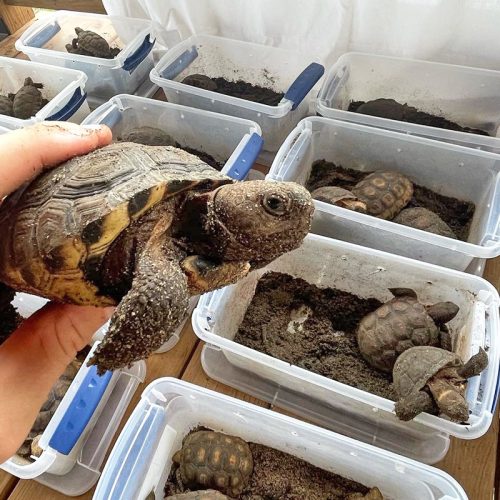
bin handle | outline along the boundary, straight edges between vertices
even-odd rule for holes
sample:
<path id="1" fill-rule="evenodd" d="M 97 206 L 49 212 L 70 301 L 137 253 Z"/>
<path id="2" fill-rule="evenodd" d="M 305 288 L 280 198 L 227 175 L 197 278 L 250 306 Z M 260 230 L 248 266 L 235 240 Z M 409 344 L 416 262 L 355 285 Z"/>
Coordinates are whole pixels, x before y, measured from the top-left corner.
<path id="1" fill-rule="evenodd" d="M 39 26 L 44 22 L 40 20 L 27 30 L 24 35 L 26 42 L 26 46 L 40 48 L 44 45 L 60 31 L 61 29 L 60 25 L 56 22 L 53 24 L 49 24 L 38 31 Z M 16 48 L 21 49 L 17 46 L 21 44 L 19 39 L 16 43 Z"/>
<path id="2" fill-rule="evenodd" d="M 97 373 L 97 367 L 91 366 L 88 372 L 56 429 L 49 442 L 50 447 L 64 455 L 68 455 L 81 436 L 84 430 L 92 417 L 106 390 L 110 382 L 112 375 L 112 371 L 107 371 L 101 377 Z"/>
<path id="3" fill-rule="evenodd" d="M 225 174 L 232 178 L 240 181 L 245 179 L 261 151 L 263 146 L 264 141 L 260 135 L 254 132 L 249 138 L 245 145 Z"/>
<path id="4" fill-rule="evenodd" d="M 156 448 L 152 443 L 156 443 L 163 430 L 166 417 L 164 408 L 154 405 L 147 409 L 147 415 L 137 407 L 128 423 L 131 432 L 121 435 L 113 451 L 116 459 L 111 469 L 106 471 L 106 476 L 113 479 L 105 484 L 102 492 L 97 489 L 95 499 L 116 500 L 126 498 L 137 498 L 137 490 L 149 467 Z M 141 460 L 136 460 L 140 454 Z"/>
<path id="5" fill-rule="evenodd" d="M 75 90 L 75 91 L 70 99 L 63 108 L 47 118 L 46 120 L 51 121 L 66 121 L 70 119 L 84 103 L 88 95 L 80 88 Z"/>
<path id="6" fill-rule="evenodd" d="M 499 397 L 500 393 L 500 367 L 499 367 L 496 384 L 494 396 L 491 410 L 491 414 L 495 414 L 495 412 Z"/>
<path id="7" fill-rule="evenodd" d="M 115 102 L 109 101 L 100 106 L 85 119 L 82 123 L 82 125 L 97 124 L 102 124 L 106 125 L 112 129 L 122 118 L 121 112 Z"/>
<path id="8" fill-rule="evenodd" d="M 292 110 L 295 110 L 322 76 L 323 76 L 325 70 L 324 66 L 318 63 L 312 63 L 305 68 L 288 89 L 283 98 L 292 102 Z"/>
<path id="9" fill-rule="evenodd" d="M 178 75 L 192 63 L 198 56 L 198 52 L 194 44 L 191 48 L 186 50 L 163 70 L 160 72 L 161 77 L 170 80 L 174 79 Z"/>
<path id="10" fill-rule="evenodd" d="M 150 38 L 150 34 L 147 34 L 143 41 L 136 51 L 129 56 L 123 63 L 123 69 L 131 74 L 147 56 L 151 51 L 156 41 L 155 39 L 151 40 Z"/>

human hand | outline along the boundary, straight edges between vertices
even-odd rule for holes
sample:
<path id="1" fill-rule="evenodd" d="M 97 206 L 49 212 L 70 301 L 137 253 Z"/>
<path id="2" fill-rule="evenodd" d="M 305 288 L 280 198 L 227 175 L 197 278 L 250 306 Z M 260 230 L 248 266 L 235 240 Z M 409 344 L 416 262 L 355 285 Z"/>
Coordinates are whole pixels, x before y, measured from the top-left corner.
<path id="1" fill-rule="evenodd" d="M 113 309 L 54 304 L 48 304 L 24 322 L 0 347 L 0 464 L 11 457 L 21 445 L 28 434 L 42 405 L 45 401 L 51 388 L 80 350 L 88 344 L 96 330 L 109 319 Z M 74 124 L 51 122 L 0 135 L 0 199 L 35 177 L 45 169 L 58 164 L 74 156 L 87 153 L 99 147 L 107 145 L 111 140 L 111 131 L 106 127 L 85 128 Z"/>

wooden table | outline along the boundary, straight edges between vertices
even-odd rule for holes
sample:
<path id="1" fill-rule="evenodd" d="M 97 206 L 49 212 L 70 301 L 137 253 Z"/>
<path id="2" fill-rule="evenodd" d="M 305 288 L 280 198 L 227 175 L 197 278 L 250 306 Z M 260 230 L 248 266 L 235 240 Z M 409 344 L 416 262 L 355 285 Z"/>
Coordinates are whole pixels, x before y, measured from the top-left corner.
<path id="1" fill-rule="evenodd" d="M 440 462 L 436 466 L 452 475 L 463 486 L 471 500 L 491 500 L 494 495 L 496 480 L 495 475 L 497 459 L 499 427 L 497 413 L 489 432 L 481 438 L 473 441 L 460 441 L 453 438 L 450 450 L 444 460 Z M 154 379 L 167 376 L 176 377 L 268 408 L 268 404 L 217 382 L 206 376 L 201 366 L 200 359 L 203 342 L 197 340 L 189 322 L 185 327 L 178 345 L 171 352 L 151 357 L 147 362 L 147 378 L 139 388 L 130 404 L 125 417 L 121 423 L 120 430 L 138 401 L 142 390 Z M 31 480 L 19 480 L 0 470 L 0 500 L 30 500 L 34 499 L 59 500 L 69 498 L 39 484 Z M 499 289 L 500 281 L 500 258 L 488 262 L 484 276 Z M 14 47 L 15 40 L 25 28 L 0 43 L 0 54 L 12 57 L 23 57 Z M 92 498 L 93 490 L 77 498 L 86 499 Z"/>

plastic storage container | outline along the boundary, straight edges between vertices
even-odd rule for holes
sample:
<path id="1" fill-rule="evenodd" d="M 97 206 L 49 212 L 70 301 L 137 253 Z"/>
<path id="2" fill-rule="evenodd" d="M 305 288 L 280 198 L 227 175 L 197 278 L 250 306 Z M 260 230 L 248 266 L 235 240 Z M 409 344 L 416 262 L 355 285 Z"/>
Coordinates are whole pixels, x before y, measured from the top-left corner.
<path id="1" fill-rule="evenodd" d="M 448 448 L 450 435 L 465 439 L 474 439 L 484 434 L 490 426 L 496 404 L 499 363 L 499 296 L 494 287 L 482 278 L 331 239 L 309 234 L 300 248 L 281 257 L 263 269 L 256 271 L 236 284 L 203 296 L 193 314 L 193 327 L 197 335 L 207 343 L 202 361 L 205 370 L 210 377 L 294 412 L 309 420 L 352 437 L 427 463 L 435 463 L 444 456 Z M 321 287 L 333 287 L 364 297 L 374 297 L 384 302 L 393 297 L 387 289 L 402 286 L 414 289 L 423 303 L 451 300 L 460 307 L 459 313 L 449 325 L 458 335 L 457 352 L 466 360 L 481 347 L 488 351 L 489 367 L 468 383 L 467 398 L 471 412 L 468 425 L 461 425 L 430 414 L 420 414 L 411 422 L 401 422 L 393 413 L 394 403 L 386 399 L 313 373 L 234 342 L 234 337 L 252 298 L 259 277 L 269 270 L 287 273 Z"/>
<path id="2" fill-rule="evenodd" d="M 444 472 L 408 459 L 324 430 L 278 413 L 172 378 L 162 378 L 151 383 L 144 391 L 140 402 L 134 411 L 117 441 L 95 492 L 94 500 L 143 500 L 151 494 L 151 498 L 164 499 L 163 489 L 171 468 L 173 454 L 182 447 L 182 440 L 189 431 L 199 425 L 240 437 L 245 440 L 269 446 L 302 459 L 317 466 L 370 486 L 378 486 L 385 498 L 410 500 L 447 499 L 467 500 L 467 496 L 459 484 Z"/>
<path id="3" fill-rule="evenodd" d="M 89 77 L 86 87 L 89 97 L 103 100 L 120 93 L 134 93 L 148 78 L 149 73 L 154 65 L 151 50 L 154 44 L 152 33 L 152 22 L 147 20 L 77 12 L 57 11 L 54 14 L 42 17 L 25 31 L 16 43 L 16 48 L 24 53 L 33 61 L 80 70 Z M 105 38 L 112 47 L 118 47 L 123 50 L 113 59 L 98 58 L 68 53 L 65 46 L 76 37 L 75 27 L 96 32 Z"/>
<path id="4" fill-rule="evenodd" d="M 266 151 L 276 152 L 285 137 L 293 128 L 309 111 L 309 95 L 311 90 L 323 74 L 324 69 L 322 65 L 305 56 L 289 50 L 219 37 L 198 35 L 191 37 L 174 46 L 168 51 L 151 72 L 151 80 L 163 89 L 168 101 L 192 107 L 221 113 L 255 121 L 262 129 Z M 230 81 L 241 80 L 285 93 L 281 102 L 275 106 L 266 105 L 198 88 L 180 82 L 187 76 L 198 73 L 211 77 L 223 77 Z"/>
<path id="5" fill-rule="evenodd" d="M 352 211 L 323 202 L 315 201 L 316 209 L 312 232 L 459 270 L 467 270 L 481 275 L 484 263 L 477 261 L 500 256 L 500 156 L 450 144 L 351 123 L 314 117 L 303 119 L 290 135 L 278 152 L 267 179 L 294 181 L 304 185 L 309 177 L 312 164 L 317 160 L 324 159 L 346 167 L 358 170 L 395 170 L 407 175 L 413 181 L 444 195 L 473 202 L 476 206 L 468 241 L 461 241 L 434 234 Z"/>
<path id="6" fill-rule="evenodd" d="M 330 70 L 325 78 L 317 100 L 317 112 L 324 117 L 340 119 L 427 137 L 493 152 L 500 153 L 500 72 L 476 68 L 424 61 L 353 52 L 342 55 Z M 421 125 L 361 114 L 347 111 L 350 102 L 372 100 L 379 98 L 391 98 L 429 113 L 442 116 L 463 126 L 482 129 L 489 133 L 491 137 Z"/>
<path id="7" fill-rule="evenodd" d="M 180 144 L 211 155 L 217 162 L 224 163 L 223 172 L 240 181 L 248 176 L 253 179 L 259 177 L 257 172 L 248 172 L 259 155 L 262 145 L 261 131 L 259 126 L 251 121 L 155 100 L 128 95 L 119 95 L 112 98 L 89 115 L 83 124 L 107 124 L 111 129 L 115 138 L 135 127 L 146 126 L 158 128 L 164 131 Z M 183 327 L 189 316 L 180 325 L 169 340 L 156 353 L 163 353 L 173 348 L 179 340 Z M 198 300 L 198 296 L 190 299 L 189 311 L 190 315 Z"/>
<path id="8" fill-rule="evenodd" d="M 74 70 L 59 68 L 44 64 L 6 57 L 0 57 L 0 94 L 5 95 L 16 92 L 23 86 L 25 78 L 30 77 L 37 83 L 43 83 L 44 87 L 41 90 L 43 97 L 50 100 L 34 117 L 24 120 L 0 114 L 0 125 L 8 129 L 20 128 L 36 122 L 47 120 L 70 121 L 79 124 L 90 112 L 86 97 L 85 88 L 87 77 L 83 72 Z"/>
<path id="9" fill-rule="evenodd" d="M 33 463 L 16 456 L 1 464 L 0 468 L 21 479 L 33 479 L 66 495 L 77 496 L 89 490 L 98 480 L 105 455 L 126 409 L 139 383 L 144 381 L 146 368 L 143 361 L 134 364 L 129 368 L 112 372 L 107 372 L 101 377 L 97 376 L 96 367 L 85 366 L 97 346 L 96 342 L 72 383 L 40 439 L 39 444 L 44 451 Z M 39 304 L 32 303 L 28 307 L 38 308 Z"/>

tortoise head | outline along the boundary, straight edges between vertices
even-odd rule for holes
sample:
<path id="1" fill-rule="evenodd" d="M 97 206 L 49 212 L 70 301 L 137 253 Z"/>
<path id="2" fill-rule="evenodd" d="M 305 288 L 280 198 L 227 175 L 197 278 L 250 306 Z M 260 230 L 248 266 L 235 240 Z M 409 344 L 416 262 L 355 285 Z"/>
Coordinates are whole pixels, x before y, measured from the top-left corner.
<path id="1" fill-rule="evenodd" d="M 208 230 L 212 239 L 215 252 L 224 260 L 246 260 L 253 263 L 262 263 L 271 261 L 281 255 L 298 247 L 310 229 L 314 207 L 310 193 L 300 185 L 288 182 L 249 181 L 225 185 L 216 190 L 209 205 L 208 216 Z"/>

